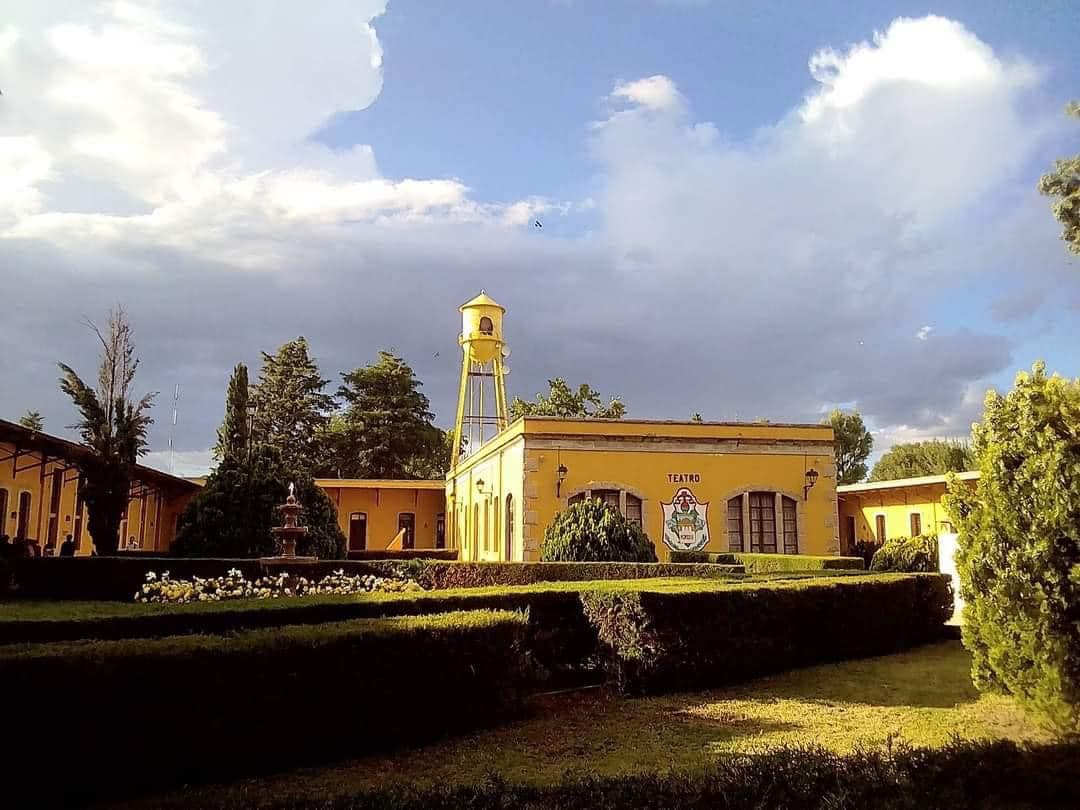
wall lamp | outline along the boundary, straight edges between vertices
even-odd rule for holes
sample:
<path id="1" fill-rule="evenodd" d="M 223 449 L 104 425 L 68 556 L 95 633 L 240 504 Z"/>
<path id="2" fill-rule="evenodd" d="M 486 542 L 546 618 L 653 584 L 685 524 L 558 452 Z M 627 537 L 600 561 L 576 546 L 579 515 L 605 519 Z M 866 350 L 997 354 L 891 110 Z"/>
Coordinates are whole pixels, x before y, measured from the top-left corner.
<path id="1" fill-rule="evenodd" d="M 485 480 L 478 478 L 475 483 L 477 489 L 480 494 L 490 494 L 490 489 L 485 490 Z"/>
<path id="2" fill-rule="evenodd" d="M 560 464 L 557 470 L 557 497 L 561 497 L 561 487 L 567 475 L 568 471 L 567 466 Z"/>
<path id="3" fill-rule="evenodd" d="M 804 500 L 808 500 L 808 492 L 817 482 L 819 475 L 815 468 L 811 468 L 805 472 L 805 477 L 807 482 L 804 486 Z"/>

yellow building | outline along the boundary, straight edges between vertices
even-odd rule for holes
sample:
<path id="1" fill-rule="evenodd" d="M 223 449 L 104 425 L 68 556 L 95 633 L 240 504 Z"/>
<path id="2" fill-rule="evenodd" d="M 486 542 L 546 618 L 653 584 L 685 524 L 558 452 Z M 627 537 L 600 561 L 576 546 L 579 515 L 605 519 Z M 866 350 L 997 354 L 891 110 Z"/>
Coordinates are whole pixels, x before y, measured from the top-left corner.
<path id="1" fill-rule="evenodd" d="M 85 506 L 79 497 L 79 474 L 77 462 L 91 454 L 87 448 L 61 438 L 27 429 L 15 423 L 0 419 L 0 535 L 7 534 L 13 539 L 26 538 L 36 540 L 43 549 L 51 545 L 57 550 L 68 534 L 72 535 L 78 555 L 90 555 L 92 548 Z M 141 551 L 166 551 L 172 542 L 178 517 L 187 501 L 198 488 L 198 484 L 138 464 L 133 471 L 129 500 L 120 529 L 121 548 L 132 546 Z"/>
<path id="2" fill-rule="evenodd" d="M 440 549 L 446 547 L 445 508 L 445 481 L 435 480 L 317 479 L 316 484 L 321 487 L 335 504 L 340 528 L 347 538 L 347 548 L 350 553 L 386 549 Z"/>
<path id="3" fill-rule="evenodd" d="M 929 476 L 837 486 L 841 544 L 845 550 L 850 550 L 856 541 L 884 543 L 887 539 L 953 531 L 951 521 L 941 502 L 946 490 L 946 475 Z M 980 476 L 978 472 L 957 472 L 957 478 L 973 486 Z"/>
<path id="4" fill-rule="evenodd" d="M 637 420 L 602 420 L 523 417 L 460 462 L 447 478 L 447 510 L 452 516 L 450 542 L 464 560 L 538 560 L 544 531 L 559 511 L 584 498 L 599 498 L 639 525 L 653 541 L 661 560 L 669 559 L 671 550 L 736 551 L 825 555 L 838 553 L 833 434 L 829 426 L 809 425 L 672 422 Z"/>
<path id="5" fill-rule="evenodd" d="M 661 560 L 668 560 L 672 550 L 736 551 L 824 555 L 838 553 L 833 429 L 826 425 L 712 423 L 523 417 L 508 425 L 503 360 L 509 353 L 503 333 L 504 308 L 484 293 L 462 305 L 462 369 L 455 429 L 455 452 L 445 488 L 450 542 L 464 560 L 538 561 L 544 530 L 561 510 L 585 497 L 602 500 L 642 527 L 654 544 Z"/>

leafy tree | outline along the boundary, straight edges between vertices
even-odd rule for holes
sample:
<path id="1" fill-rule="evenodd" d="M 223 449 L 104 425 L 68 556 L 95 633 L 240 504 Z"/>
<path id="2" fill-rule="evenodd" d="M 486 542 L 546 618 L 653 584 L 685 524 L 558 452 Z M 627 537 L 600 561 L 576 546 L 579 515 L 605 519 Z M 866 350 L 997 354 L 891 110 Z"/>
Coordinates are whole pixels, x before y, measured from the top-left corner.
<path id="1" fill-rule="evenodd" d="M 937 441 L 926 441 L 896 444 L 885 453 L 874 466 L 868 478 L 869 481 L 881 481 L 964 471 L 974 469 L 974 456 L 969 445 L 963 442 Z"/>
<path id="2" fill-rule="evenodd" d="M 344 557 L 345 539 L 338 525 L 336 509 L 324 491 L 316 485 L 305 469 L 289 469 L 278 448 L 250 434 L 248 407 L 250 393 L 246 366 L 238 363 L 230 379 L 224 419 L 218 431 L 218 442 L 214 452 L 221 461 L 208 478 L 205 486 L 187 506 L 181 516 L 172 551 L 183 556 L 247 557 L 275 554 L 275 542 L 270 529 L 280 523 L 278 507 L 286 500 L 289 482 L 295 482 L 297 499 L 302 507 L 298 520 L 310 530 L 297 544 L 297 554 L 325 558 Z"/>
<path id="3" fill-rule="evenodd" d="M 429 400 L 420 390 L 422 385 L 406 361 L 389 352 L 380 351 L 376 362 L 343 374 L 338 396 L 346 406 L 342 414 L 332 422 L 330 433 L 333 446 L 332 471 L 340 477 L 373 478 L 402 478 L 441 477 L 449 467 L 449 441 L 446 433 L 432 424 L 433 415 L 429 410 Z"/>
<path id="4" fill-rule="evenodd" d="M 1057 199 L 1050 207 L 1054 215 L 1063 226 L 1061 237 L 1066 243 L 1068 251 L 1080 255 L 1080 154 L 1069 158 L 1057 160 L 1054 169 L 1041 177 L 1037 187 L 1040 193 Z M 1066 108 L 1066 114 L 1075 118 L 1080 118 L 1080 102 L 1071 102 Z"/>
<path id="5" fill-rule="evenodd" d="M 839 409 L 834 409 L 822 424 L 828 424 L 833 428 L 835 436 L 835 447 L 838 484 L 850 484 L 858 482 L 866 476 L 867 470 L 866 461 L 872 451 L 873 437 L 867 429 L 858 411 L 845 412 Z"/>
<path id="6" fill-rule="evenodd" d="M 318 465 L 321 457 L 321 443 L 334 403 L 333 397 L 323 392 L 328 380 L 322 378 L 314 361 L 310 356 L 306 339 L 302 336 L 281 346 L 275 354 L 262 353 L 263 363 L 258 384 L 251 386 L 250 397 L 255 408 L 254 431 L 257 440 L 265 443 L 276 450 L 285 469 L 297 472 L 310 472 Z"/>
<path id="7" fill-rule="evenodd" d="M 29 410 L 26 414 L 19 418 L 17 422 L 22 427 L 38 432 L 44 431 L 44 419 L 40 412 L 33 410 Z"/>
<path id="8" fill-rule="evenodd" d="M 587 499 L 570 506 L 556 516 L 546 530 L 541 550 L 541 560 L 575 562 L 588 561 L 657 562 L 655 547 L 639 526 L 626 520 L 619 512 L 596 499 Z"/>
<path id="9" fill-rule="evenodd" d="M 1041 361 L 1028 373 L 1018 373 L 1013 389 L 1004 397 L 993 391 L 987 394 L 982 422 L 973 427 L 973 445 L 980 475 L 975 489 L 953 478 L 945 503 L 960 533 L 957 560 L 961 594 L 966 601 L 962 641 L 972 654 L 972 680 L 980 690 L 1005 691 L 1064 730 L 1080 732 L 1080 391 L 1080 381 L 1047 375 Z"/>
<path id="10" fill-rule="evenodd" d="M 250 446 L 250 430 L 248 369 L 245 364 L 241 363 L 236 365 L 230 379 L 226 397 L 226 410 L 224 420 L 217 433 L 218 439 L 214 449 L 214 457 L 220 460 L 232 459 L 236 461 L 247 457 Z"/>
<path id="11" fill-rule="evenodd" d="M 513 420 L 521 416 L 582 417 L 604 419 L 622 419 L 626 413 L 626 408 L 620 397 L 612 397 L 605 406 L 599 393 L 583 382 L 574 393 L 564 379 L 558 377 L 548 381 L 549 387 L 549 395 L 538 394 L 535 400 L 531 402 L 515 397 L 510 407 L 509 418 Z"/>
<path id="12" fill-rule="evenodd" d="M 135 354 L 133 331 L 122 306 L 109 312 L 105 335 L 93 323 L 88 324 L 101 342 L 102 350 L 96 389 L 89 387 L 70 366 L 60 363 L 62 391 L 70 397 L 82 417 L 76 425 L 84 442 L 93 452 L 89 458 L 79 462 L 81 494 L 88 510 L 88 527 L 99 554 L 113 554 L 118 547 L 120 522 L 129 498 L 131 468 L 146 447 L 147 430 L 153 421 L 149 414 L 155 394 L 150 392 L 137 401 L 132 399 L 131 393 L 139 361 Z"/>

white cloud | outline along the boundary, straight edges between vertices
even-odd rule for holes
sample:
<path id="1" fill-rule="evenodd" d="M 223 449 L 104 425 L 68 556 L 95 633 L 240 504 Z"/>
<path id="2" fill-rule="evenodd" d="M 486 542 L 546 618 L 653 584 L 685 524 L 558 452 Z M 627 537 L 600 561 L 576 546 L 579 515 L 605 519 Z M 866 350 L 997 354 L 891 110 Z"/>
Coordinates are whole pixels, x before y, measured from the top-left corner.
<path id="1" fill-rule="evenodd" d="M 18 3 L 0 37 L 0 251 L 8 288 L 20 290 L 14 311 L 0 321 L 0 379 L 21 379 L 0 391 L 0 412 L 44 411 L 51 425 L 71 422 L 55 388 L 55 360 L 92 368 L 94 348 L 76 323 L 123 298 L 136 319 L 147 387 L 165 390 L 182 381 L 188 396 L 177 446 L 198 449 L 212 441 L 229 369 L 298 334 L 308 335 L 327 377 L 371 359 L 376 349 L 389 345 L 413 362 L 444 424 L 455 403 L 457 304 L 484 286 L 510 308 L 507 325 L 515 350 L 512 392 L 530 395 L 556 374 L 625 396 L 634 415 L 810 419 L 834 402 L 854 403 L 885 433 L 957 431 L 970 394 L 1010 362 L 1011 341 L 955 323 L 937 325 L 932 340 L 915 340 L 936 291 L 1029 266 L 1033 243 L 1047 243 L 1038 265 L 1053 264 L 1054 226 L 1025 177 L 1017 186 L 1017 169 L 1039 152 L 1060 115 L 1031 97 L 1040 75 L 1025 63 L 1004 61 L 959 24 L 935 18 L 899 21 L 844 53 L 822 52 L 811 61 L 819 85 L 806 99 L 791 99 L 792 112 L 744 142 L 721 138 L 714 122 L 695 120 L 674 82 L 663 74 L 617 84 L 607 100 L 618 102 L 589 138 L 597 173 L 587 199 L 571 204 L 530 195 L 504 202 L 476 199 L 465 178 L 386 177 L 369 146 L 336 152 L 307 139 L 334 112 L 368 106 L 382 89 L 382 51 L 373 28 L 386 3 L 324 2 L 318 15 L 301 5 L 201 2 L 94 5 Z M 531 227 L 532 220 L 586 213 L 596 228 L 576 240 Z"/>
<path id="2" fill-rule="evenodd" d="M 928 340 L 934 329 L 932 326 L 924 325 L 916 332 L 915 337 L 919 340 L 924 341 Z"/>
<path id="3" fill-rule="evenodd" d="M 669 77 L 662 75 L 656 75 L 617 85 L 612 92 L 612 97 L 630 102 L 646 108 L 657 110 L 670 109 L 677 107 L 682 103 L 680 95 L 674 83 Z"/>

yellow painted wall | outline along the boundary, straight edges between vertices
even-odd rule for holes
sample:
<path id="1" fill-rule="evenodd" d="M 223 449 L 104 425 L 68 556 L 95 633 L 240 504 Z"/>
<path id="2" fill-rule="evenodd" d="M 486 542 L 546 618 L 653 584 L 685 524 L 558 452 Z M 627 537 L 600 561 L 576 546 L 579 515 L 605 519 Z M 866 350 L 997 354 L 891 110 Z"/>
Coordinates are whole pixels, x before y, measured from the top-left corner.
<path id="1" fill-rule="evenodd" d="M 709 551 L 728 551 L 727 500 L 745 492 L 767 491 L 787 496 L 796 502 L 799 554 L 838 554 L 835 473 L 831 429 L 816 426 L 704 425 L 689 423 L 592 422 L 528 418 L 520 420 L 458 465 L 447 485 L 447 498 L 454 503 L 455 544 L 464 560 L 537 560 L 544 530 L 575 493 L 595 489 L 620 489 L 642 498 L 643 528 L 653 541 L 661 561 L 671 558 L 663 539 L 663 502 L 669 502 L 680 487 L 688 486 L 700 502 L 708 502 Z M 505 539 L 505 503 L 509 494 L 514 511 L 514 531 L 508 556 Z M 806 471 L 812 467 L 821 474 L 806 499 L 802 498 Z M 559 465 L 567 467 L 566 480 L 557 488 Z M 778 549 L 783 547 L 782 533 L 778 528 Z"/>
<path id="2" fill-rule="evenodd" d="M 796 501 L 798 544 L 800 554 L 822 555 L 838 553 L 835 535 L 835 480 L 831 455 L 737 455 L 660 452 L 608 452 L 592 450 L 528 450 L 527 488 L 536 495 L 528 500 L 529 559 L 537 559 L 544 530 L 575 493 L 588 489 L 622 489 L 642 498 L 643 527 L 654 544 L 661 562 L 670 559 L 670 550 L 664 542 L 662 503 L 669 502 L 680 487 L 687 486 L 700 503 L 707 503 L 706 517 L 709 528 L 709 542 L 703 551 L 728 552 L 727 501 L 743 492 L 758 491 L 778 492 Z M 804 501 L 805 472 L 810 466 L 823 473 Z M 557 470 L 560 464 L 567 468 L 566 478 L 556 495 Z M 697 480 L 679 481 L 671 478 L 680 474 Z"/>
<path id="3" fill-rule="evenodd" d="M 447 482 L 446 503 L 452 504 L 453 524 L 452 547 L 459 548 L 459 559 L 467 561 L 498 561 L 521 560 L 523 551 L 522 514 L 524 441 L 519 431 L 512 433 L 505 431 L 458 467 L 458 473 Z M 512 515 L 509 521 L 511 531 L 507 533 L 508 515 Z"/>
<path id="4" fill-rule="evenodd" d="M 911 514 L 920 514 L 923 534 L 935 534 L 947 529 L 950 519 L 942 504 L 946 489 L 944 482 L 857 492 L 845 492 L 841 494 L 838 506 L 842 538 L 846 547 L 849 543 L 850 519 L 854 518 L 855 540 L 877 542 L 876 521 L 878 515 L 885 516 L 885 540 L 911 535 Z"/>
<path id="5" fill-rule="evenodd" d="M 65 463 L 52 461 L 42 467 L 38 453 L 23 454 L 17 459 L 11 458 L 16 447 L 8 442 L 0 442 L 0 458 L 7 459 L 0 463 L 0 489 L 8 492 L 6 511 L 0 519 L 0 534 L 5 533 L 14 538 L 16 534 L 19 497 L 22 492 L 29 492 L 31 499 L 30 518 L 26 535 L 39 542 L 43 550 L 50 539 L 52 495 L 55 480 L 60 480 L 59 508 L 55 514 L 56 528 L 55 544 L 57 551 L 68 533 L 74 536 L 78 555 L 90 555 L 92 548 L 85 505 L 82 506 L 82 521 L 77 520 L 76 509 L 78 478 L 76 469 L 63 469 Z M 129 501 L 127 522 L 121 526 L 121 548 L 125 547 L 130 536 L 134 535 L 144 551 L 167 550 L 174 534 L 176 517 L 190 497 L 190 493 L 165 495 L 155 488 L 144 498 L 139 495 Z M 141 489 L 137 473 L 132 485 L 137 493 Z M 56 479 L 53 473 L 60 473 L 60 478 Z"/>
<path id="6" fill-rule="evenodd" d="M 443 490 L 408 486 L 408 482 L 394 482 L 388 487 L 334 485 L 333 481 L 319 479 L 318 483 L 335 504 L 340 528 L 348 539 L 350 515 L 355 512 L 367 513 L 367 550 L 381 550 L 387 548 L 398 532 L 398 518 L 401 513 L 413 513 L 415 517 L 415 548 L 436 548 L 436 517 L 445 512 L 445 496 Z"/>

